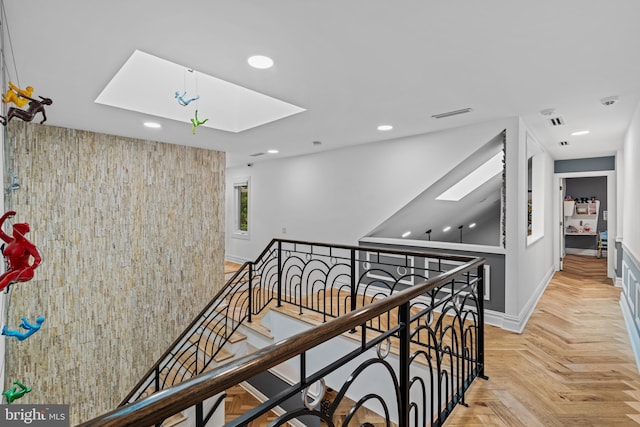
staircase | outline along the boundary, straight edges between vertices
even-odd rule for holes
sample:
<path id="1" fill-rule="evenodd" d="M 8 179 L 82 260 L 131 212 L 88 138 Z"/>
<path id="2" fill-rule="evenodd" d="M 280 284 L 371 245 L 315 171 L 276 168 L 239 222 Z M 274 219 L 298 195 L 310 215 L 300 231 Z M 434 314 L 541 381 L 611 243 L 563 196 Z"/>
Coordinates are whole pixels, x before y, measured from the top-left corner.
<path id="1" fill-rule="evenodd" d="M 357 422 L 361 425 L 407 425 L 409 418 L 440 426 L 456 404 L 464 401 L 464 392 L 474 378 L 483 375 L 483 303 L 483 259 L 372 248 L 340 246 L 274 239 L 255 262 L 243 264 L 236 272 L 229 271 L 227 284 L 149 371 L 122 403 L 123 407 L 88 422 L 81 426 L 169 425 L 200 426 L 211 425 L 248 425 L 266 415 L 276 425 L 302 425 L 299 419 L 311 419 L 311 425 L 339 425 Z M 224 398 L 233 390 L 237 403 L 238 385 L 269 368 L 290 378 L 285 390 L 254 407 L 243 408 L 240 416 L 224 420 Z M 297 333 L 283 336 L 282 326 L 295 318 Z M 337 393 L 332 401 L 322 401 L 325 385 L 330 385 Z M 334 344 L 339 338 L 345 350 L 338 351 Z M 323 349 L 328 341 L 332 341 L 330 354 Z M 359 384 L 367 378 L 376 378 L 372 384 Z M 277 410 L 291 403 L 295 406 L 283 412 Z M 136 401 L 135 410 L 127 409 Z"/>

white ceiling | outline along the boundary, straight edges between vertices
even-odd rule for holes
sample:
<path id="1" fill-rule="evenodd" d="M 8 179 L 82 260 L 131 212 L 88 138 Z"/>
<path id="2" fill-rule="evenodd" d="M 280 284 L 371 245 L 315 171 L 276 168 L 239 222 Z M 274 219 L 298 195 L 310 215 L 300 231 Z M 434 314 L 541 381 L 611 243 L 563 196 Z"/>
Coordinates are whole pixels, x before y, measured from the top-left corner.
<path id="1" fill-rule="evenodd" d="M 559 159 L 612 155 L 619 146 L 640 97 L 640 0 L 537 0 L 533 1 L 489 0 L 432 1 L 418 0 L 239 0 L 182 2 L 162 0 L 111 1 L 61 0 L 4 1 L 11 44 L 5 34 L 5 55 L 10 79 L 35 88 L 34 94 L 54 99 L 47 109 L 47 124 L 227 151 L 228 165 L 260 161 L 271 155 L 254 158 L 249 155 L 275 148 L 287 156 L 433 131 L 509 116 L 522 116 L 551 155 Z M 159 119 L 163 126 L 159 131 L 141 126 L 151 116 L 99 104 L 93 101 L 136 49 L 305 108 L 304 112 L 238 133 L 202 128 L 193 136 L 190 123 Z M 248 67 L 246 59 L 255 53 L 273 57 L 276 66 L 265 71 Z M 566 124 L 553 129 L 539 110 L 553 107 Z M 470 114 L 435 120 L 431 115 L 468 107 L 474 109 Z M 598 100 L 613 95 L 620 97 L 618 103 L 605 108 Z M 394 125 L 393 131 L 381 132 L 375 128 L 382 123 Z M 590 135 L 572 137 L 571 131 L 590 129 Z M 560 140 L 570 141 L 568 146 L 560 147 Z M 168 83 L 169 94 L 177 90 Z"/>
<path id="2" fill-rule="evenodd" d="M 111 106 L 144 113 L 195 125 L 233 132 L 239 132 L 304 111 L 304 109 L 237 85 L 146 53 L 136 50 L 99 95 L 95 102 Z M 192 118 L 199 123 L 190 122 Z M 199 109 L 200 115 L 195 115 Z M 178 101 L 179 96 L 182 103 Z"/>

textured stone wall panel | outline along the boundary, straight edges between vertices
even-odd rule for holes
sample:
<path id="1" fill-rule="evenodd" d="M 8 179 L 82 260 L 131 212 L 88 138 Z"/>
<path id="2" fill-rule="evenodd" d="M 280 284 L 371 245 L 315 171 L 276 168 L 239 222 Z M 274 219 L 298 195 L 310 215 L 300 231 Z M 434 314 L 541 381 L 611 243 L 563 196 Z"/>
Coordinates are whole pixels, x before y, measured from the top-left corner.
<path id="1" fill-rule="evenodd" d="M 17 172 L 22 187 L 5 198 L 7 208 L 18 212 L 14 222 L 29 222 L 32 230 L 27 236 L 40 249 L 44 260 L 32 281 L 12 286 L 9 304 L 9 327 L 16 329 L 23 315 L 32 320 L 43 314 L 47 319 L 40 331 L 25 341 L 7 340 L 5 390 L 13 380 L 20 380 L 34 389 L 18 403 L 70 403 L 72 425 L 113 409 L 222 285 L 224 253 L 224 153 L 187 147 L 14 121 L 9 125 L 6 150 L 8 173 Z"/>

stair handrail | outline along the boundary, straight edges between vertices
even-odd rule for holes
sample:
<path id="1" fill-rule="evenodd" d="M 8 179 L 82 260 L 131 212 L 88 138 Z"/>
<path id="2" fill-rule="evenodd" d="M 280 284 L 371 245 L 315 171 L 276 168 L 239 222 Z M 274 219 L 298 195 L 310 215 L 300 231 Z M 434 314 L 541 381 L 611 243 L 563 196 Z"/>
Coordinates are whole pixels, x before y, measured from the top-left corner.
<path id="1" fill-rule="evenodd" d="M 451 281 L 454 277 L 482 267 L 486 259 L 479 257 L 460 257 L 469 261 L 438 276 L 355 310 L 315 327 L 312 334 L 306 331 L 297 334 L 219 367 L 194 377 L 179 384 L 127 405 L 116 409 L 79 425 L 78 427 L 114 427 L 147 426 L 161 423 L 170 416 L 195 405 L 226 390 L 230 387 L 247 380 L 257 374 L 273 367 L 343 333 L 353 330 L 370 320 L 404 304 L 419 296 Z M 484 360 L 478 360 L 480 375 L 484 372 Z M 359 251 L 365 248 L 355 246 Z"/>

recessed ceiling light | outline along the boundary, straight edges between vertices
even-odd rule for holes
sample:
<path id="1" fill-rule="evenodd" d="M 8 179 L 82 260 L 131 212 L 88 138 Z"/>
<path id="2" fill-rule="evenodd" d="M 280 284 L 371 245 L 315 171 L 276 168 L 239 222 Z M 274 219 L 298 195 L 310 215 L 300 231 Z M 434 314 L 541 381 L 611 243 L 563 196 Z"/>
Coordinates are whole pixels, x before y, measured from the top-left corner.
<path id="1" fill-rule="evenodd" d="M 279 153 L 279 150 L 273 149 L 269 149 L 271 150 L 267 150 L 267 153 L 271 154 L 275 154 Z"/>
<path id="2" fill-rule="evenodd" d="M 144 126 L 150 128 L 161 128 L 161 124 L 156 122 L 144 122 Z"/>
<path id="3" fill-rule="evenodd" d="M 180 106 L 174 95 L 178 91 L 189 99 L 200 93 L 201 97 L 197 102 L 201 120 L 210 119 L 201 126 L 237 133 L 303 112 L 305 109 L 250 89 L 195 70 L 191 74 L 187 70 L 191 68 L 136 50 L 115 75 L 95 100 L 96 103 L 142 113 L 141 121 L 158 121 L 162 118 L 188 123 L 193 111 Z M 215 94 L 215 96 L 205 96 L 205 94 Z"/>
<path id="4" fill-rule="evenodd" d="M 469 226 L 469 228 L 474 228 L 476 225 L 476 223 L 471 223 Z"/>
<path id="5" fill-rule="evenodd" d="M 448 226 L 444 228 L 443 231 L 444 232 L 448 232 L 451 228 L 452 227 Z"/>
<path id="6" fill-rule="evenodd" d="M 272 59 L 266 56 L 260 55 L 256 55 L 249 57 L 247 61 L 248 61 L 249 65 L 255 68 L 260 69 L 267 69 L 272 67 L 274 63 Z"/>
<path id="7" fill-rule="evenodd" d="M 554 115 L 555 110 L 554 108 L 548 108 L 540 111 L 540 113 L 544 116 L 551 116 L 553 113 Z"/>
<path id="8" fill-rule="evenodd" d="M 588 130 L 585 130 L 581 131 L 577 131 L 570 134 L 573 136 L 577 136 L 589 134 L 591 132 Z"/>
<path id="9" fill-rule="evenodd" d="M 404 238 L 408 237 L 411 233 L 411 231 L 406 231 L 406 232 L 402 234 L 402 238 Z"/>
<path id="10" fill-rule="evenodd" d="M 377 128 L 377 130 L 382 131 L 388 131 L 393 129 L 393 126 L 391 125 L 379 125 Z"/>

